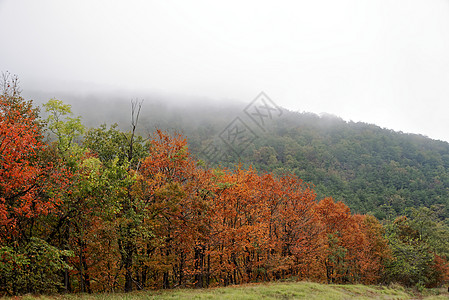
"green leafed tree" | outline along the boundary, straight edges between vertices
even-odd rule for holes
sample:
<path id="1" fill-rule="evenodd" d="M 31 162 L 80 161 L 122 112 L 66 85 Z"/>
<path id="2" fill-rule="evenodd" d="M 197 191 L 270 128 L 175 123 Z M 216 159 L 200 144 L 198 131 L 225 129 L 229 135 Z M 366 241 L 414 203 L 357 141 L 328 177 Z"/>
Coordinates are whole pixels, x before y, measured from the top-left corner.
<path id="1" fill-rule="evenodd" d="M 439 220 L 435 211 L 426 207 L 422 207 L 418 209 L 411 209 L 410 217 L 398 217 L 392 222 L 387 223 L 386 227 L 386 237 L 392 250 L 393 255 L 393 259 L 387 263 L 386 274 L 387 281 L 399 282 L 407 286 L 430 287 L 439 286 L 448 279 L 449 271 L 447 266 L 448 250 L 449 229 L 443 222 Z"/>
<path id="2" fill-rule="evenodd" d="M 86 128 L 82 125 L 80 117 L 72 117 L 73 114 L 71 110 L 71 105 L 65 104 L 60 100 L 54 99 L 50 99 L 47 103 L 43 104 L 44 109 L 45 107 L 45 112 L 49 114 L 46 121 L 48 125 L 48 129 L 56 136 L 57 140 L 57 146 L 60 152 L 63 154 L 67 153 L 72 147 L 76 146 L 75 144 L 76 138 L 83 134 Z"/>

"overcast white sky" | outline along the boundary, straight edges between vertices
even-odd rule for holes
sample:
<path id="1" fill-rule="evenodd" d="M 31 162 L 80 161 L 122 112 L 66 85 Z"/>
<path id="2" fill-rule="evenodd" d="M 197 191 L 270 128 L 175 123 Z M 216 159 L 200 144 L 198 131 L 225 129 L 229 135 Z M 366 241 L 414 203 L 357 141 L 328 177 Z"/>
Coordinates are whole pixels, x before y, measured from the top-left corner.
<path id="1" fill-rule="evenodd" d="M 221 99 L 237 99 L 248 103 L 261 91 L 265 91 L 277 104 L 295 111 L 324 112 L 334 114 L 346 120 L 361 121 L 400 131 L 423 134 L 436 139 L 449 140 L 449 0 L 370 0 L 259 1 L 169 1 L 29 0 L 0 0 L 0 72 L 8 71 L 19 76 L 24 89 L 89 91 L 101 89 L 122 89 Z"/>

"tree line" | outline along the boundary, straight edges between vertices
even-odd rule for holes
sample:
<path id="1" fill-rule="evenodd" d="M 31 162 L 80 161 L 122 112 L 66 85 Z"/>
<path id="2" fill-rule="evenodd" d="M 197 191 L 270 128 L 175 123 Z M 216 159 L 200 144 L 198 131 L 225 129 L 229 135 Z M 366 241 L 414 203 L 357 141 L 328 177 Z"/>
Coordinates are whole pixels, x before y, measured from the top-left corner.
<path id="1" fill-rule="evenodd" d="M 4 76 L 0 101 L 0 294 L 14 295 L 28 293 L 107 292 L 184 287 L 208 287 L 286 279 L 307 280 L 331 283 L 358 283 L 371 284 L 397 282 L 410 286 L 431 287 L 445 283 L 449 273 L 447 240 L 449 229 L 438 217 L 437 207 L 415 209 L 406 217 L 401 217 L 382 223 L 372 215 L 352 214 L 348 206 L 329 197 L 318 198 L 313 186 L 290 173 L 274 174 L 238 164 L 231 167 L 210 167 L 190 154 L 186 138 L 178 134 L 157 130 L 146 139 L 136 133 L 142 103 L 132 102 L 131 129 L 126 132 L 113 125 L 86 129 L 79 118 L 72 115 L 70 106 L 53 98 L 42 107 L 48 117 L 41 119 L 39 110 L 21 96 L 17 78 Z"/>

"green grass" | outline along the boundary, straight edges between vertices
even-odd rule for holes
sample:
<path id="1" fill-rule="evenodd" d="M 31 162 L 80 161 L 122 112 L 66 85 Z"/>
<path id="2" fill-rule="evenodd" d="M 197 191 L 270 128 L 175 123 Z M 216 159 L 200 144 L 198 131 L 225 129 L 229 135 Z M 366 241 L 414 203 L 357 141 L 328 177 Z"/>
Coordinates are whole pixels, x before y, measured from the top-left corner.
<path id="1" fill-rule="evenodd" d="M 449 293 L 444 289 L 438 289 L 426 290 L 421 294 L 416 294 L 411 290 L 396 285 L 388 287 L 382 286 L 350 285 L 330 285 L 307 282 L 280 282 L 275 283 L 251 284 L 227 287 L 206 289 L 179 289 L 164 291 L 146 291 L 134 292 L 126 294 L 122 293 L 110 294 L 75 294 L 52 296 L 40 296 L 39 299 L 44 300 L 60 300 L 64 299 L 71 300 L 93 300 L 110 299 L 114 300 L 155 299 L 246 299 L 250 300 L 254 299 L 325 299 L 323 300 L 355 299 L 449 299 Z M 36 300 L 36 297 L 30 295 L 21 297 L 24 300 Z"/>

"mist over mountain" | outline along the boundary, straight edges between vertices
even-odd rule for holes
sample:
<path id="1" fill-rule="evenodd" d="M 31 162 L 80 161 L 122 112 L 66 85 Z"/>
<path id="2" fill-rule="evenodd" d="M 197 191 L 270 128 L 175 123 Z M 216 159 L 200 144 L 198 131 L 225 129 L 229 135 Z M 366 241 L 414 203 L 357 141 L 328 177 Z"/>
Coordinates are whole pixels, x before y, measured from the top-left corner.
<path id="1" fill-rule="evenodd" d="M 61 100 L 65 103 L 70 104 L 74 115 L 82 117 L 84 124 L 88 127 L 94 127 L 104 124 L 111 125 L 117 123 L 121 129 L 125 130 L 130 127 L 131 115 L 131 102 L 136 101 L 142 104 L 140 115 L 139 126 L 140 133 L 144 135 L 152 132 L 157 128 L 182 132 L 198 128 L 217 121 L 218 114 L 222 117 L 230 117 L 245 104 L 234 99 L 224 99 L 220 101 L 215 101 L 205 98 L 196 98 L 185 96 L 162 95 L 152 94 L 135 97 L 130 96 L 126 91 L 89 93 L 58 92 L 54 92 L 30 91 L 23 91 L 26 98 L 33 99 L 35 105 L 40 106 L 51 98 L 55 98 Z"/>

